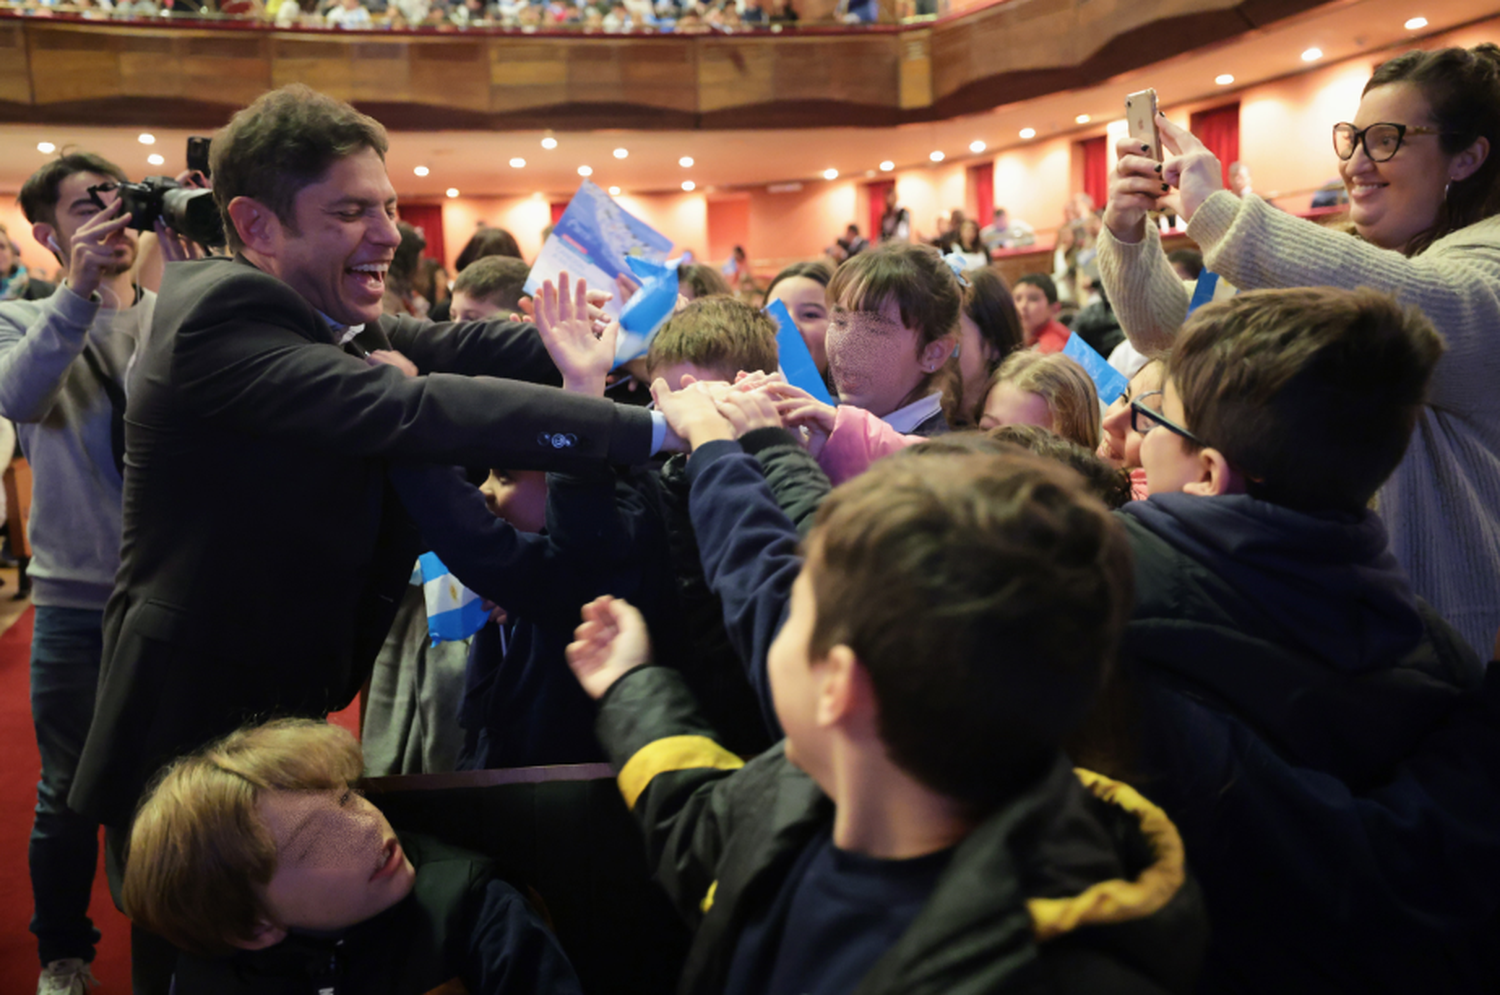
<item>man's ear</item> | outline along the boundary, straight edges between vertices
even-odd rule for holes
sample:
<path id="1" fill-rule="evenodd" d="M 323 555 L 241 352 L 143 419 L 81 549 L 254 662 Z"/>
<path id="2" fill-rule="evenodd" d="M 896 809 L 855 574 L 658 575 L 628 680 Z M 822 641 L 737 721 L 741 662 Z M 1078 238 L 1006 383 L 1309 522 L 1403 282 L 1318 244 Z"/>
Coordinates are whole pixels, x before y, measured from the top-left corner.
<path id="1" fill-rule="evenodd" d="M 232 945 L 244 950 L 261 950 L 275 945 L 283 941 L 287 935 L 287 930 L 264 919 L 259 919 L 250 938 L 230 940 Z"/>
<path id="2" fill-rule="evenodd" d="M 37 222 L 32 225 L 32 234 L 37 243 L 48 249 L 60 262 L 66 264 L 63 251 L 58 243 L 54 226 L 44 222 Z"/>
<path id="3" fill-rule="evenodd" d="M 274 255 L 280 241 L 281 225 L 274 212 L 264 204 L 250 197 L 240 196 L 230 201 L 227 210 L 232 224 L 246 248 L 263 255 Z"/>
<path id="4" fill-rule="evenodd" d="M 1199 479 L 1182 487 L 1184 492 L 1201 496 L 1220 496 L 1246 493 L 1245 479 L 1242 473 L 1231 465 L 1221 452 L 1211 447 L 1204 447 L 1198 454 L 1201 475 Z"/>
<path id="5" fill-rule="evenodd" d="M 945 336 L 927 344 L 922 349 L 919 356 L 919 364 L 925 373 L 936 373 L 954 352 L 955 340 L 950 336 Z"/>

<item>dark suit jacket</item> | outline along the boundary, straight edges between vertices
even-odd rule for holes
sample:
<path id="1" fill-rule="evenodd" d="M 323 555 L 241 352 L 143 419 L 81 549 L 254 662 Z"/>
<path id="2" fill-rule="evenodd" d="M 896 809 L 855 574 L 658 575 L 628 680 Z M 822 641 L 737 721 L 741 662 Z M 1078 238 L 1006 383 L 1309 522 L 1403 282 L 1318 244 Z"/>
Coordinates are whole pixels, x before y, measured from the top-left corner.
<path id="1" fill-rule="evenodd" d="M 147 781 L 163 763 L 251 720 L 277 715 L 320 715 L 347 705 L 366 678 L 418 553 L 418 535 L 385 482 L 388 459 L 411 459 L 477 466 L 578 470 L 605 460 L 637 463 L 650 455 L 651 421 L 647 412 L 538 385 L 490 378 L 486 373 L 557 382 L 557 374 L 532 326 L 500 322 L 435 325 L 407 317 L 382 319 L 361 336 L 368 348 L 388 343 L 408 356 L 425 376 L 410 378 L 391 366 L 372 366 L 338 346 L 326 321 L 294 289 L 239 259 L 216 258 L 167 266 L 149 342 L 138 362 L 127 412 L 122 565 L 105 616 L 103 665 L 95 714 L 69 804 L 109 825 L 126 826 Z"/>

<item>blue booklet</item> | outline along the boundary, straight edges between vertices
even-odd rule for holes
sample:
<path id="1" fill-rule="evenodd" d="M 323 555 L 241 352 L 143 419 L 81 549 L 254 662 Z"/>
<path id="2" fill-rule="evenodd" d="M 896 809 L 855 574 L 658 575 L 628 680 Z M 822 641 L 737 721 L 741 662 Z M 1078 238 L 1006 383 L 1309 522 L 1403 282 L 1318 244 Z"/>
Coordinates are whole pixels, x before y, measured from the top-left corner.
<path id="1" fill-rule="evenodd" d="M 830 394 L 807 346 L 784 303 L 780 300 L 775 300 L 763 310 L 779 325 L 777 337 L 779 365 L 789 383 L 804 390 L 822 402 L 833 405 L 838 403 Z"/>
<path id="2" fill-rule="evenodd" d="M 1078 334 L 1071 334 L 1061 354 L 1071 358 L 1080 364 L 1089 375 L 1096 387 L 1100 402 L 1106 406 L 1113 403 L 1125 390 L 1128 385 L 1128 379 L 1108 363 L 1106 359 L 1090 346 Z"/>

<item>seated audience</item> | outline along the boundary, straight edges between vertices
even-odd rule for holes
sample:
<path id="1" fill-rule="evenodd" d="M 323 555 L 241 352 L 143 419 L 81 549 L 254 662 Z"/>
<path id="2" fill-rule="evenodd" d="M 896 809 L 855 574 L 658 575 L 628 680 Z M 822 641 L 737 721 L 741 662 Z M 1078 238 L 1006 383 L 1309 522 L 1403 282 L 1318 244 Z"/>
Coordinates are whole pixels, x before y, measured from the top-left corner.
<path id="1" fill-rule="evenodd" d="M 1135 791 L 1095 773 L 1073 770 L 1060 744 L 1094 699 L 1130 606 L 1129 558 L 1120 530 L 1068 472 L 1021 455 L 902 454 L 831 494 L 820 511 L 768 662 L 768 683 L 785 741 L 746 764 L 721 746 L 673 670 L 652 665 L 646 622 L 628 604 L 606 597 L 590 604 L 567 655 L 580 683 L 600 703 L 599 732 L 644 831 L 666 892 L 697 932 L 680 989 L 737 993 L 828 991 L 998 991 L 1039 985 L 1056 992 L 1190 992 L 1207 928 L 1171 822 Z M 725 432 L 730 423 L 705 391 L 658 393 L 673 423 L 695 446 L 694 499 L 719 505 L 745 496 L 712 471 L 743 457 Z M 754 544 L 774 523 L 747 516 L 739 527 Z"/>
<path id="2" fill-rule="evenodd" d="M 555 938 L 517 890 L 499 878 L 491 860 L 423 836 L 398 833 L 355 787 L 363 766 L 359 746 L 347 731 L 320 721 L 286 719 L 240 730 L 170 765 L 147 793 L 133 826 L 123 885 L 123 908 L 133 922 L 166 938 L 181 949 L 172 990 L 179 995 L 247 995 L 276 992 L 347 992 L 419 995 L 459 985 L 469 993 L 578 993 L 579 981 Z"/>
<path id="3" fill-rule="evenodd" d="M 961 260 L 964 269 L 975 269 L 987 266 L 989 261 L 988 253 L 980 239 L 978 223 L 971 219 L 965 219 L 960 224 L 957 234 L 947 249 L 947 254 Z"/>
<path id="4" fill-rule="evenodd" d="M 1494 991 L 1500 864 L 1495 725 L 1463 733 L 1469 742 L 1456 766 L 1440 745 L 1455 717 L 1474 707 L 1485 669 L 1457 632 L 1415 595 L 1370 501 L 1404 456 L 1444 345 L 1426 319 L 1374 290 L 1307 289 L 1248 293 L 1200 308 L 1179 333 L 1166 369 L 1158 411 L 1139 396 L 1133 402 L 1151 497 L 1121 510 L 1135 555 L 1138 602 L 1125 641 L 1128 672 L 1138 697 L 1143 789 L 1177 821 L 1214 922 L 1206 990 L 1339 992 Z"/>
<path id="5" fill-rule="evenodd" d="M 524 285 L 529 275 L 529 267 L 522 259 L 506 256 L 488 256 L 475 261 L 459 274 L 454 283 L 451 300 L 452 318 L 459 321 L 479 320 L 497 315 L 506 315 L 516 311 L 524 294 Z"/>
<path id="6" fill-rule="evenodd" d="M 1015 281 L 1012 294 L 1021 322 L 1024 345 L 1044 353 L 1059 353 L 1066 345 L 1071 332 L 1056 319 L 1061 311 L 1056 284 L 1048 274 L 1034 273 L 1024 275 Z"/>
<path id="7" fill-rule="evenodd" d="M 323 23 L 328 27 L 356 30 L 368 30 L 373 26 L 369 10 L 358 0 L 338 0 L 338 3 L 326 12 Z"/>
<path id="8" fill-rule="evenodd" d="M 1047 355 L 1034 351 L 1022 351 L 1013 354 L 1004 361 L 991 378 L 989 389 L 977 414 L 979 426 L 986 429 L 1007 425 L 1037 425 L 1094 452 L 1100 442 L 1100 404 L 1093 382 L 1081 366 L 1069 357 L 1061 355 Z"/>
<path id="9" fill-rule="evenodd" d="M 1029 245 L 1035 243 L 1035 232 L 1031 225 L 1022 220 L 1009 218 L 1006 208 L 996 206 L 993 210 L 991 223 L 980 230 L 980 237 L 988 253 L 992 253 L 997 250 Z"/>

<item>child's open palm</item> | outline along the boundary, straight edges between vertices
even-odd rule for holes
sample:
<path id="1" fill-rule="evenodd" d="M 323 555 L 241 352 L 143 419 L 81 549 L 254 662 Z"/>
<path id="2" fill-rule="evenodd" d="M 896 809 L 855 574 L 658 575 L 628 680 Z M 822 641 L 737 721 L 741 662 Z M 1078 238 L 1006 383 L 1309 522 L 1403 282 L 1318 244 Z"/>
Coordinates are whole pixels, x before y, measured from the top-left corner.
<path id="1" fill-rule="evenodd" d="M 626 601 L 605 595 L 582 607 L 583 622 L 575 631 L 575 640 L 566 647 L 566 658 L 581 686 L 593 699 L 599 699 L 624 674 L 650 661 L 650 643 L 646 624 L 640 612 Z"/>

